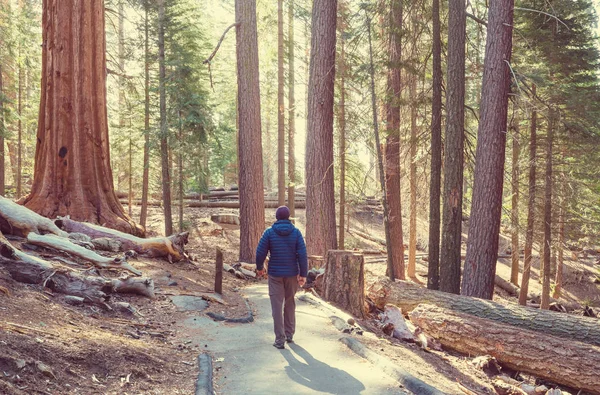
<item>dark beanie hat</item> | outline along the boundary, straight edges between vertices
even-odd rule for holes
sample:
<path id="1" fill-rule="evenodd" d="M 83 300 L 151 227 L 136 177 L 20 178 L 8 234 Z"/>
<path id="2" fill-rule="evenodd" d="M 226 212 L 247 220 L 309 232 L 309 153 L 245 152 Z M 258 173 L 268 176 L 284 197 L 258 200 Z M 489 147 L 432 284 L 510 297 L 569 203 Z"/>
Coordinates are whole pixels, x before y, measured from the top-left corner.
<path id="1" fill-rule="evenodd" d="M 286 206 L 280 206 L 276 211 L 276 219 L 279 220 L 284 220 L 289 219 L 290 215 L 290 211 L 288 207 Z"/>

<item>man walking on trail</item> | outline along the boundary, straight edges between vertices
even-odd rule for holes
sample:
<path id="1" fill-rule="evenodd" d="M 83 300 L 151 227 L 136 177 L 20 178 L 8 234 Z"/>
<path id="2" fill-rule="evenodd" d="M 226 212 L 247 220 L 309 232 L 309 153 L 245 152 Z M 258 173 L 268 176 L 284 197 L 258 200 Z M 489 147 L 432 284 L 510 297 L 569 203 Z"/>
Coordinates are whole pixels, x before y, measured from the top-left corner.
<path id="1" fill-rule="evenodd" d="M 284 349 L 285 341 L 292 343 L 295 330 L 295 294 L 299 287 L 305 284 L 308 270 L 307 253 L 305 243 L 300 230 L 295 227 L 289 219 L 290 214 L 289 207 L 281 206 L 276 211 L 276 222 L 264 232 L 256 250 L 256 265 L 258 278 L 264 276 L 265 271 L 263 265 L 268 253 L 270 252 L 270 258 L 268 266 L 268 285 L 274 323 L 275 341 L 273 346 L 279 349 Z"/>

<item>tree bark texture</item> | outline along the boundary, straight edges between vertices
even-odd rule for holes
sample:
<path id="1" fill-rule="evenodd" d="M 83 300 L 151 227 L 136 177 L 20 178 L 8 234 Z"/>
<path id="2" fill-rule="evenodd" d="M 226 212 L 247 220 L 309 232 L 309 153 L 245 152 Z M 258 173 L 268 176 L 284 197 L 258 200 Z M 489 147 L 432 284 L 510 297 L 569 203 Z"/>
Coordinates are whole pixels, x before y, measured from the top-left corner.
<path id="1" fill-rule="evenodd" d="M 140 216 L 140 225 L 145 228 L 146 224 L 148 203 L 149 175 L 150 160 L 149 156 L 150 146 L 150 66 L 149 35 L 149 29 L 150 25 L 149 20 L 149 3 L 145 1 L 144 6 L 145 17 L 144 22 L 144 54 L 145 58 L 144 75 L 144 89 L 145 93 L 144 106 L 144 141 L 143 164 L 142 195 L 142 204 Z"/>
<path id="2" fill-rule="evenodd" d="M 410 311 L 420 304 L 432 304 L 436 306 L 517 327 L 563 338 L 600 346 L 600 327 L 597 319 L 526 307 L 510 303 L 501 303 L 458 295 L 451 295 L 438 291 L 425 289 L 410 283 L 401 281 L 391 282 L 383 277 L 368 287 L 367 296 L 382 310 L 387 302 L 399 307 L 405 312 Z"/>
<path id="3" fill-rule="evenodd" d="M 167 111 L 166 104 L 166 75 L 165 52 L 165 0 L 158 0 L 158 29 L 159 73 L 159 96 L 160 118 L 160 141 L 161 163 L 162 185 L 163 208 L 165 223 L 165 236 L 169 236 L 173 233 L 171 203 L 171 182 L 169 156 Z"/>
<path id="4" fill-rule="evenodd" d="M 417 173 L 416 162 L 417 140 L 417 104 L 416 102 L 417 76 L 412 74 L 411 78 L 409 92 L 411 107 L 411 121 L 410 144 L 410 212 L 409 241 L 408 274 L 409 278 L 416 278 L 417 221 Z M 413 44 L 416 47 L 416 38 Z"/>
<path id="5" fill-rule="evenodd" d="M 527 373 L 564 385 L 596 394 L 600 394 L 600 377 L 596 370 L 600 363 L 600 347 L 594 346 L 576 341 L 568 341 L 563 338 L 548 335 L 540 336 L 540 333 L 522 329 L 438 307 L 429 305 L 420 305 L 409 314 L 411 321 L 425 332 L 441 342 L 443 346 L 468 355 L 491 355 L 503 364 L 514 370 Z"/>
<path id="6" fill-rule="evenodd" d="M 554 130 L 556 122 L 554 110 L 550 109 L 549 114 L 548 129 L 546 145 L 546 161 L 545 184 L 544 207 L 544 219 L 543 228 L 544 232 L 543 247 L 543 255 L 542 282 L 541 309 L 549 309 L 551 270 L 550 260 L 552 243 L 551 239 L 552 211 L 552 202 L 553 174 L 552 161 Z"/>
<path id="7" fill-rule="evenodd" d="M 306 215 L 306 243 L 309 254 L 324 256 L 327 251 L 337 247 L 334 184 L 333 131 L 333 115 L 336 39 L 337 7 L 337 0 L 314 0 L 312 12 L 312 22 L 310 68 L 308 92 L 308 110 L 306 156 L 306 174 L 307 202 Z"/>
<path id="8" fill-rule="evenodd" d="M 5 132 L 4 109 L 4 96 L 3 73 L 3 68 L 0 62 L 0 195 L 3 196 L 5 195 L 5 142 L 4 138 Z"/>
<path id="9" fill-rule="evenodd" d="M 519 262 L 519 210 L 518 206 L 519 198 L 519 159 L 520 153 L 519 130 L 519 121 L 518 118 L 513 120 L 512 156 L 512 163 L 511 182 L 512 186 L 511 207 L 511 283 L 518 286 Z"/>
<path id="10" fill-rule="evenodd" d="M 339 191 L 340 195 L 339 210 L 339 239 L 338 246 L 341 250 L 345 250 L 345 236 L 346 194 L 345 188 L 346 168 L 346 113 L 345 108 L 346 94 L 345 80 L 346 76 L 345 39 L 344 35 L 347 27 L 346 20 L 348 11 L 346 3 L 342 0 L 339 4 L 339 15 L 338 28 L 340 35 L 340 55 L 338 63 L 339 85 L 338 121 L 339 131 L 339 151 L 340 173 L 340 187 Z"/>
<path id="11" fill-rule="evenodd" d="M 38 127 L 34 177 L 31 194 L 25 199 L 25 206 L 47 217 L 68 214 L 75 219 L 93 222 L 136 234 L 143 234 L 143 229 L 134 223 L 125 213 L 114 192 L 109 150 L 105 76 L 106 72 L 104 21 L 104 1 L 84 2 L 45 0 L 43 4 L 43 34 L 41 100 Z"/>
<path id="12" fill-rule="evenodd" d="M 387 136 L 385 148 L 385 189 L 389 212 L 388 217 L 390 243 L 387 248 L 391 250 L 391 263 L 394 273 L 394 278 L 405 279 L 404 248 L 402 225 L 400 182 L 400 129 L 401 85 L 402 24 L 403 6 L 401 0 L 392 0 L 390 10 L 388 46 L 389 50 L 388 60 L 389 60 L 387 80 L 387 96 L 385 102 L 387 129 Z"/>
<path id="13" fill-rule="evenodd" d="M 295 161 L 295 72 L 295 66 L 294 51 L 295 47 L 294 32 L 294 0 L 288 0 L 288 112 L 288 196 L 287 203 L 290 210 L 290 217 L 295 218 L 295 170 L 296 166 Z"/>
<path id="14" fill-rule="evenodd" d="M 324 299 L 333 303 L 357 317 L 364 318 L 365 312 L 364 306 L 365 302 L 364 279 L 364 258 L 362 254 L 357 254 L 349 251 L 335 250 L 329 250 L 327 254 L 323 288 Z"/>
<path id="15" fill-rule="evenodd" d="M 530 128 L 530 140 L 529 149 L 530 153 L 529 164 L 528 189 L 529 194 L 528 199 L 528 209 L 526 235 L 524 250 L 524 267 L 521 282 L 521 287 L 519 297 L 519 304 L 525 306 L 527 301 L 528 293 L 528 288 L 531 270 L 532 251 L 534 230 L 535 214 L 536 180 L 536 154 L 537 144 L 536 140 L 537 128 L 537 113 L 535 104 L 532 109 Z M 532 84 L 532 94 L 535 99 L 536 93 L 536 85 Z"/>
<path id="16" fill-rule="evenodd" d="M 508 105 L 508 96 L 510 88 L 510 64 L 512 48 L 512 33 L 514 0 L 503 0 L 490 3 L 483 79 L 482 94 L 475 167 L 472 205 L 469 226 L 469 233 L 462 286 L 462 294 L 487 299 L 492 299 L 494 288 L 494 281 L 497 258 L 502 202 Z"/>
<path id="17" fill-rule="evenodd" d="M 278 85 L 277 99 L 278 113 L 278 185 L 278 197 L 279 205 L 282 206 L 285 204 L 285 114 L 284 91 L 284 43 L 283 8 L 283 0 L 278 0 Z"/>
<path id="18" fill-rule="evenodd" d="M 558 258 L 553 297 L 556 299 L 560 297 L 562 289 L 563 278 L 564 258 L 565 232 L 566 208 L 567 200 L 566 196 L 567 186 L 567 178 L 564 169 L 564 163 L 560 175 L 559 200 L 559 207 L 558 220 L 559 224 L 558 239 L 558 244 L 557 248 L 558 252 Z M 563 140 L 561 143 L 562 158 L 566 158 L 566 142 Z"/>
<path id="19" fill-rule="evenodd" d="M 255 250 L 264 229 L 265 221 L 264 212 L 263 167 L 261 133 L 260 99 L 256 11 L 256 0 L 236 0 L 235 5 L 237 26 L 236 31 L 236 44 L 238 80 L 239 150 L 239 176 L 240 216 L 240 261 L 255 262 Z"/>
<path id="20" fill-rule="evenodd" d="M 449 0 L 448 7 L 448 47 L 446 101 L 447 117 L 446 126 L 444 174 L 442 235 L 440 259 L 440 290 L 456 294 L 460 292 L 462 212 L 463 187 L 464 149 L 464 113 L 465 91 L 465 62 L 466 8 L 464 0 Z"/>
<path id="21" fill-rule="evenodd" d="M 428 255 L 428 277 L 427 288 L 436 290 L 439 289 L 440 241 L 440 198 L 442 154 L 441 149 L 442 145 L 441 132 L 442 108 L 442 77 L 441 54 L 441 39 L 440 4 L 439 0 L 433 0 L 432 10 L 433 30 L 432 44 L 433 46 L 433 83 L 431 133 L 431 159 L 430 182 L 429 228 Z"/>

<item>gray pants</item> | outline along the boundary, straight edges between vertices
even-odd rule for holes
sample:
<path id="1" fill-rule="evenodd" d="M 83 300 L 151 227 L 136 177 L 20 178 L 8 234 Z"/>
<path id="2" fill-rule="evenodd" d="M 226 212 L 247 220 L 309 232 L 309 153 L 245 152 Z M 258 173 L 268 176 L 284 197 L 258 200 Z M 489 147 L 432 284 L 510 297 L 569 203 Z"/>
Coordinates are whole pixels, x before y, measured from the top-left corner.
<path id="1" fill-rule="evenodd" d="M 271 303 L 274 326 L 274 332 L 276 337 L 275 342 L 279 344 L 283 344 L 287 338 L 292 338 L 295 332 L 295 301 L 294 297 L 299 287 L 297 277 L 278 277 L 268 276 L 269 295 Z"/>

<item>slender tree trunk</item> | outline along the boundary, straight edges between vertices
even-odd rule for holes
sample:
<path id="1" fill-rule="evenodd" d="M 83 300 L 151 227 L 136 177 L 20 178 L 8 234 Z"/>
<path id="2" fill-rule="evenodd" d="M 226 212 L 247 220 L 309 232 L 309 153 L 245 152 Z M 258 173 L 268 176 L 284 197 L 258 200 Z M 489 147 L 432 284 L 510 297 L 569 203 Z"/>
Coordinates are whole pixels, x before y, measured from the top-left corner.
<path id="1" fill-rule="evenodd" d="M 119 0 L 118 5 L 118 44 L 119 76 L 119 93 L 118 97 L 119 117 L 119 130 L 121 134 L 124 131 L 126 122 L 125 116 L 126 110 L 125 85 L 126 81 L 124 77 L 125 69 L 125 53 L 124 30 L 124 0 Z M 128 215 L 132 217 L 132 202 L 133 198 L 132 177 L 132 146 L 131 131 L 129 131 L 128 164 Z"/>
<path id="2" fill-rule="evenodd" d="M 411 78 L 409 92 L 411 107 L 411 123 L 410 146 L 410 209 L 409 252 L 408 275 L 411 278 L 416 278 L 416 268 L 417 220 L 417 176 L 416 161 L 417 139 L 417 105 L 416 100 L 417 76 L 413 75 Z"/>
<path id="3" fill-rule="evenodd" d="M 265 116 L 265 143 L 264 141 L 265 148 L 263 152 L 267 153 L 272 154 L 272 143 L 271 112 L 267 110 Z M 268 191 L 272 190 L 273 186 L 273 170 L 271 161 L 268 156 L 264 162 L 265 172 L 265 185 Z M 270 108 L 270 102 L 268 99 L 265 107 Z M 271 96 L 269 91 L 267 91 L 267 97 Z"/>
<path id="4" fill-rule="evenodd" d="M 22 55 L 22 48 L 20 43 L 19 46 L 19 50 L 18 73 L 17 111 L 18 117 L 17 128 L 18 126 L 17 147 L 17 176 L 15 181 L 16 183 L 16 197 L 20 198 L 22 194 L 22 154 L 23 146 L 22 148 L 23 130 L 22 126 L 23 104 L 23 89 L 24 73 Z"/>
<path id="5" fill-rule="evenodd" d="M 536 178 L 536 154 L 537 144 L 536 140 L 537 128 L 537 113 L 535 104 L 532 109 L 530 129 L 530 144 L 529 173 L 528 190 L 529 192 L 526 236 L 524 250 L 524 267 L 521 281 L 521 285 L 519 297 L 519 304 L 525 306 L 527 301 L 528 293 L 528 288 L 531 270 L 532 252 L 534 230 L 535 212 Z M 532 87 L 533 98 L 536 99 L 536 86 L 535 83 Z"/>
<path id="6" fill-rule="evenodd" d="M 385 179 L 385 184 L 381 186 L 385 193 L 384 200 L 389 206 L 384 216 L 386 223 L 386 238 L 388 254 L 388 268 L 386 274 L 392 278 L 405 279 L 404 256 L 404 246 L 402 226 L 400 183 L 400 107 L 401 91 L 402 15 L 402 0 L 392 0 L 390 9 L 389 30 L 389 61 L 387 81 L 387 97 L 385 101 L 386 118 L 388 131 L 385 148 L 385 171 L 380 167 L 380 177 Z M 377 142 L 376 153 L 380 150 L 379 142 Z"/>
<path id="7" fill-rule="evenodd" d="M 145 106 L 144 113 L 144 141 L 143 166 L 142 195 L 142 204 L 140 218 L 140 223 L 144 228 L 146 224 L 148 204 L 149 174 L 150 127 L 150 79 L 149 70 L 150 64 L 149 41 L 149 5 L 146 0 L 144 3 L 145 14 L 144 25 L 144 52 L 145 56 L 144 75 Z"/>
<path id="8" fill-rule="evenodd" d="M 441 47 L 440 4 L 439 0 L 433 0 L 432 12 L 433 26 L 433 85 L 432 108 L 431 135 L 431 161 L 430 184 L 429 227 L 428 256 L 428 279 L 427 288 L 436 290 L 439 289 L 440 241 L 440 204 L 441 170 L 442 159 L 441 154 L 441 146 L 442 86 Z"/>
<path id="9" fill-rule="evenodd" d="M 106 75 L 104 2 L 100 0 L 89 2 L 73 2 L 53 0 L 44 0 L 43 5 L 42 88 L 35 160 L 34 180 L 31 193 L 25 200 L 25 206 L 46 217 L 53 218 L 59 215 L 70 215 L 73 219 L 96 223 L 128 232 L 142 234 L 143 230 L 126 215 L 114 191 L 108 139 L 108 125 L 106 109 Z"/>
<path id="10" fill-rule="evenodd" d="M 4 139 L 5 133 L 4 110 L 4 96 L 3 73 L 3 68 L 0 62 L 0 195 L 5 196 L 5 143 Z"/>
<path id="11" fill-rule="evenodd" d="M 563 279 L 565 231 L 565 214 L 566 208 L 565 206 L 567 201 L 566 196 L 566 182 L 567 182 L 564 170 L 560 174 L 561 181 L 559 189 L 559 216 L 558 221 L 559 221 L 558 244 L 557 248 L 558 252 L 558 257 L 554 291 L 553 294 L 553 298 L 558 299 L 561 295 Z M 565 150 L 564 152 L 565 143 L 563 142 L 562 149 L 563 153 L 562 157 L 565 158 Z"/>
<path id="12" fill-rule="evenodd" d="M 278 0 L 278 91 L 277 95 L 278 99 L 278 180 L 278 197 L 279 205 L 282 206 L 285 204 L 285 114 L 284 91 L 284 44 L 283 21 L 283 0 Z"/>
<path id="13" fill-rule="evenodd" d="M 161 156 L 162 178 L 162 187 L 163 205 L 165 224 L 165 236 L 170 236 L 173 232 L 171 205 L 171 190 L 170 167 L 168 140 L 168 129 L 166 107 L 166 76 L 165 53 L 165 0 L 158 0 L 158 38 L 159 60 L 159 85 L 160 107 L 160 142 Z"/>
<path id="14" fill-rule="evenodd" d="M 512 48 L 513 0 L 499 0 L 490 3 L 482 92 L 482 96 L 476 155 L 472 206 L 469 225 L 469 231 L 461 294 L 486 299 L 493 298 L 495 272 L 498 253 L 498 244 L 502 203 L 508 102 L 508 96 L 510 89 L 510 63 Z"/>
<path id="15" fill-rule="evenodd" d="M 312 12 L 311 54 L 308 94 L 308 125 L 306 155 L 306 184 L 307 188 L 306 209 L 306 241 L 309 254 L 324 256 L 328 250 L 337 249 L 333 161 L 333 112 L 335 69 L 336 26 L 337 18 L 337 0 L 314 0 Z"/>
<path id="16" fill-rule="evenodd" d="M 265 222 L 264 207 L 262 146 L 261 135 L 260 100 L 256 11 L 256 0 L 235 0 L 236 22 L 240 24 L 236 27 L 238 87 L 239 142 L 239 176 L 240 224 L 240 261 L 249 262 L 255 262 L 255 250 L 264 229 Z"/>
<path id="17" fill-rule="evenodd" d="M 553 142 L 555 124 L 556 122 L 554 109 L 550 109 L 549 114 L 548 129 L 546 151 L 545 197 L 544 200 L 544 245 L 543 252 L 542 293 L 540 309 L 549 309 L 551 270 L 550 262 L 552 241 L 551 239 L 552 217 L 552 191 L 553 183 L 552 164 Z"/>
<path id="18" fill-rule="evenodd" d="M 446 123 L 445 153 L 442 236 L 440 260 L 440 290 L 456 294 L 460 293 L 461 265 L 462 207 L 463 191 L 464 143 L 465 65 L 466 10 L 464 0 L 449 0 L 448 23 L 448 59 L 446 97 L 447 118 Z"/>
<path id="19" fill-rule="evenodd" d="M 179 219 L 179 232 L 183 232 L 184 224 L 184 206 L 183 202 L 184 198 L 183 179 L 183 154 L 184 150 L 183 143 L 183 129 L 181 115 L 181 111 L 179 114 L 179 133 L 178 137 L 179 147 L 177 154 L 178 180 L 178 195 L 179 205 L 178 209 Z"/>
<path id="20" fill-rule="evenodd" d="M 511 254 L 512 258 L 511 273 L 511 283 L 518 286 L 519 262 L 519 210 L 518 206 L 519 198 L 519 157 L 520 153 L 519 132 L 519 119 L 515 118 L 513 121 L 512 157 L 512 177 L 511 182 L 512 186 L 511 209 Z"/>
<path id="21" fill-rule="evenodd" d="M 290 210 L 290 215 L 293 219 L 295 216 L 295 140 L 295 66 L 294 51 L 295 47 L 294 34 L 294 0 L 289 0 L 288 9 L 288 105 L 289 109 L 288 120 L 288 192 L 288 207 Z"/>
<path id="22" fill-rule="evenodd" d="M 338 28 L 340 36 L 340 46 L 339 73 L 340 78 L 339 83 L 340 94 L 338 107 L 339 107 L 338 117 L 339 133 L 339 150 L 340 172 L 340 183 L 339 224 L 339 240 L 338 247 L 341 251 L 345 249 L 345 234 L 346 196 L 345 188 L 346 166 L 346 122 L 345 103 L 346 99 L 345 76 L 346 72 L 345 47 L 345 40 L 344 35 L 346 30 L 347 6 L 346 1 L 342 0 L 339 3 L 339 13 L 340 17 L 338 23 Z"/>
<path id="23" fill-rule="evenodd" d="M 396 247 L 392 242 L 390 227 L 390 214 L 388 202 L 388 198 L 384 167 L 384 160 L 381 147 L 378 124 L 378 119 L 377 102 L 375 90 L 375 83 L 371 31 L 371 22 L 370 17 L 366 13 L 366 19 L 369 50 L 369 66 L 371 98 L 372 103 L 373 123 L 377 158 L 377 162 L 379 170 L 379 176 L 380 186 L 382 193 L 382 200 L 384 215 L 384 225 L 386 238 L 387 260 L 387 268 L 386 275 L 389 276 L 390 280 L 394 281 L 397 275 L 401 279 L 405 278 L 403 263 L 403 253 L 399 261 L 401 264 L 401 272 L 398 273 L 397 269 L 394 265 L 395 261 L 394 251 L 396 251 Z M 393 163 L 399 163 L 399 158 L 398 160 Z"/>

